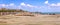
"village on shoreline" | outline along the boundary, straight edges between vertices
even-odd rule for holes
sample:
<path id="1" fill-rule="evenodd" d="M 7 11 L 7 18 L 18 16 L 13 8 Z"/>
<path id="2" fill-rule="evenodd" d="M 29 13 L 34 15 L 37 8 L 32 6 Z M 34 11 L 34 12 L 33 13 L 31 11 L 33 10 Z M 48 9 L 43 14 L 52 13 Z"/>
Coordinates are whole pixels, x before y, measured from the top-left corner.
<path id="1" fill-rule="evenodd" d="M 48 13 L 36 12 L 30 12 L 20 9 L 19 10 L 15 9 L 10 9 L 4 8 L 0 8 L 0 15 L 4 15 L 15 14 L 20 13 L 21 14 L 22 12 L 23 15 L 26 14 L 28 15 L 31 14 L 35 14 L 46 15 L 58 15 L 54 13 Z M 27 13 L 28 13 L 29 14 L 27 14 Z"/>

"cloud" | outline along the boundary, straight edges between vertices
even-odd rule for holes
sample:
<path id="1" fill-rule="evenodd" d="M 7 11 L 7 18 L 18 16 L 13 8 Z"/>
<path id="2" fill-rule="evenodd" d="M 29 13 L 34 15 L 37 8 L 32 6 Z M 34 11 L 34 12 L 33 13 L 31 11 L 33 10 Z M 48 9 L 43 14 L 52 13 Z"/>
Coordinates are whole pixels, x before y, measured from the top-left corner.
<path id="1" fill-rule="evenodd" d="M 0 7 L 6 7 L 11 6 L 15 6 L 15 4 L 13 3 L 9 3 L 11 4 L 0 4 Z"/>
<path id="2" fill-rule="evenodd" d="M 18 6 L 13 3 L 9 3 L 11 4 L 0 4 L 0 8 L 7 8 L 16 9 L 17 7 Z"/>
<path id="3" fill-rule="evenodd" d="M 47 8 L 45 9 L 49 12 L 60 12 L 60 3 L 59 2 L 57 3 L 49 3 L 45 6 L 47 7 L 44 6 L 44 8 Z"/>
<path id="4" fill-rule="evenodd" d="M 15 4 L 14 3 L 10 3 L 9 6 L 14 6 Z"/>
<path id="5" fill-rule="evenodd" d="M 21 3 L 20 5 L 25 6 L 25 3 Z"/>
<path id="6" fill-rule="evenodd" d="M 22 3 L 20 5 L 25 7 L 36 8 L 42 8 L 39 6 L 35 6 L 30 4 Z"/>
<path id="7" fill-rule="evenodd" d="M 60 6 L 60 3 L 54 4 L 55 3 L 51 4 L 49 5 L 51 6 Z"/>
<path id="8" fill-rule="evenodd" d="M 0 4 L 0 6 L 5 7 L 7 5 L 3 4 Z"/>
<path id="9" fill-rule="evenodd" d="M 51 4 L 51 6 L 56 6 L 56 4 Z"/>
<path id="10" fill-rule="evenodd" d="M 29 4 L 28 4 L 25 6 L 32 7 L 36 7 L 34 6 L 33 6 Z"/>
<path id="11" fill-rule="evenodd" d="M 20 3 L 20 5 L 16 5 L 13 3 L 9 3 L 11 4 L 0 4 L 0 8 L 4 8 L 15 9 L 40 9 L 41 7 L 42 6 L 38 6 L 30 4 L 24 3 Z"/>
<path id="12" fill-rule="evenodd" d="M 53 4 L 48 3 L 48 0 L 43 3 L 47 4 L 47 6 L 60 6 L 60 5 L 59 1 L 58 3 L 51 3 Z"/>
<path id="13" fill-rule="evenodd" d="M 34 7 L 32 5 L 24 3 L 19 4 L 22 6 L 23 6 Z"/>
<path id="14" fill-rule="evenodd" d="M 8 7 L 10 5 L 5 5 Z"/>
<path id="15" fill-rule="evenodd" d="M 48 1 L 45 1 L 45 4 L 48 4 Z"/>
<path id="16" fill-rule="evenodd" d="M 4 7 L 7 5 L 3 4 L 1 5 Z"/>

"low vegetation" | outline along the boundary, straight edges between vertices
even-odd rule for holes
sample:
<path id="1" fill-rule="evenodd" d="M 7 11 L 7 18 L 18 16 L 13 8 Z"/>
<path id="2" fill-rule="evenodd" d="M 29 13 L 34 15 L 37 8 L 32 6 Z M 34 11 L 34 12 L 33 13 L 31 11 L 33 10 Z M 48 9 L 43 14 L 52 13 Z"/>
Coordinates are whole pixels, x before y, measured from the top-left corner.
<path id="1" fill-rule="evenodd" d="M 11 9 L 2 8 L 1 7 L 0 12 L 24 12 L 24 10 L 19 9 L 21 10 Z"/>

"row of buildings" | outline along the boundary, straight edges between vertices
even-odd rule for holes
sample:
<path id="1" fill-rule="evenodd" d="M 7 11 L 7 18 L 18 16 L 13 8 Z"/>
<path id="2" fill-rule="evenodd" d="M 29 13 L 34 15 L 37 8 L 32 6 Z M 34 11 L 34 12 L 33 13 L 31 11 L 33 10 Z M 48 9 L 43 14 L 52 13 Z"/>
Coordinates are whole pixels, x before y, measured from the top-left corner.
<path id="1" fill-rule="evenodd" d="M 10 9 L 4 8 L 0 8 L 0 15 L 4 15 L 15 14 L 19 12 L 23 12 L 23 10 L 19 9 Z"/>

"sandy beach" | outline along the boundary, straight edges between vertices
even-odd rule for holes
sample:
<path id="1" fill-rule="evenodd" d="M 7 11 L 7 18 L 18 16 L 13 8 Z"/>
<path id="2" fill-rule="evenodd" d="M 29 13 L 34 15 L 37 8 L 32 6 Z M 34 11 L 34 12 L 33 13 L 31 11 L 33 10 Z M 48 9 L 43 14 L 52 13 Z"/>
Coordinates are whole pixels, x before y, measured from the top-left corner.
<path id="1" fill-rule="evenodd" d="M 34 17 L 32 16 L 21 16 L 9 15 L 3 15 L 5 16 L 0 16 L 0 24 L 3 25 L 1 24 L 6 25 L 4 24 L 9 25 L 60 25 L 60 17 L 57 16 L 59 15 L 34 15 Z"/>

